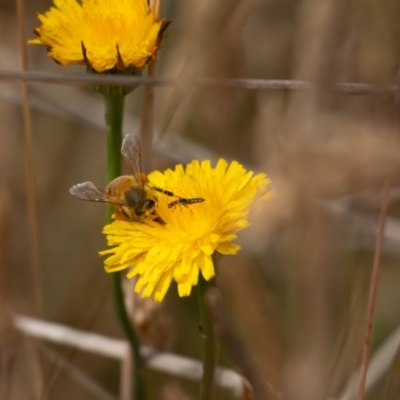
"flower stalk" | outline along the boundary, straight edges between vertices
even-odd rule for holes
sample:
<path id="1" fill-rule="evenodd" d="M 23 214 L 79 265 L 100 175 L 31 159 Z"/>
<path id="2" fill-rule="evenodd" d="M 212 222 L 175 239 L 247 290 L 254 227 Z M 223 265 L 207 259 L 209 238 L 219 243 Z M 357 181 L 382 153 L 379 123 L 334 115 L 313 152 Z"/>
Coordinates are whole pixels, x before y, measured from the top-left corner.
<path id="1" fill-rule="evenodd" d="M 145 366 L 140 353 L 140 343 L 137 335 L 132 325 L 125 305 L 122 284 L 122 276 L 120 271 L 110 275 L 114 305 L 117 316 L 129 342 L 134 362 L 134 374 L 133 379 L 134 385 L 134 399 L 139 400 L 146 400 L 145 372 Z M 107 142 L 107 151 L 108 155 L 107 168 L 107 181 L 109 182 L 121 175 L 121 156 L 122 130 L 124 103 L 124 95 L 115 91 L 111 91 L 104 95 L 106 110 Z M 107 215 L 107 221 L 112 223 L 112 215 L 114 211 L 113 206 L 108 206 Z"/>
<path id="2" fill-rule="evenodd" d="M 200 273 L 198 287 L 200 319 L 200 329 L 203 340 L 203 374 L 200 391 L 200 400 L 211 400 L 212 396 L 216 363 L 216 348 L 214 328 L 213 318 L 210 309 L 206 303 L 205 295 L 209 286 L 212 285 L 211 281 L 206 281 Z"/>

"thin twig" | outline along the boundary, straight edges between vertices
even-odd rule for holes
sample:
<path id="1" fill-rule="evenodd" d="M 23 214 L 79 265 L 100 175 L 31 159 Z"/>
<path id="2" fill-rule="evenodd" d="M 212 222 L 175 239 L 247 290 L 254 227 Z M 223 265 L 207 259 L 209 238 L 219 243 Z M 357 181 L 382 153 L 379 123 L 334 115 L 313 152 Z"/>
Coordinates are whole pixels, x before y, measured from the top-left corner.
<path id="1" fill-rule="evenodd" d="M 140 123 L 140 142 L 142 153 L 142 159 L 144 172 L 148 172 L 150 167 L 151 153 L 154 134 L 154 120 L 155 98 L 155 91 L 153 85 L 147 85 L 144 89 L 142 117 Z M 147 69 L 147 79 L 156 79 L 157 64 L 158 56 L 152 60 Z M 161 0 L 152 0 L 150 3 L 151 8 L 154 9 L 156 19 L 159 19 L 160 16 Z"/>
<path id="2" fill-rule="evenodd" d="M 146 85 L 144 90 L 143 109 L 141 118 L 140 135 L 140 139 L 142 154 L 142 159 L 144 172 L 148 172 L 150 167 L 150 157 L 155 128 L 154 118 L 155 120 L 155 87 L 152 85 Z M 157 64 L 158 56 L 150 62 L 147 69 L 148 73 L 147 77 L 150 79 L 157 79 L 156 76 Z M 161 4 L 161 0 L 152 0 L 150 3 L 151 8 L 154 9 L 156 19 L 159 19 L 159 15 Z"/>
<path id="3" fill-rule="evenodd" d="M 87 332 L 75 329 L 59 324 L 44 321 L 34 318 L 18 315 L 14 315 L 13 319 L 16 329 L 27 335 L 63 345 L 71 346 L 77 349 L 108 357 L 119 360 L 123 360 L 126 354 L 128 347 L 128 343 L 124 340 L 118 339 L 114 339 L 101 335 Z M 171 375 L 197 381 L 201 380 L 202 376 L 202 363 L 197 360 L 169 353 L 160 353 L 145 347 L 141 347 L 141 353 L 148 367 L 154 370 Z M 217 368 L 216 377 L 216 383 L 223 388 L 230 390 L 238 396 L 242 396 L 244 387 L 249 387 L 249 383 L 245 378 L 234 371 L 224 368 Z"/>
<path id="4" fill-rule="evenodd" d="M 376 294 L 381 261 L 382 250 L 384 241 L 384 237 L 391 186 L 390 180 L 386 180 L 383 191 L 382 196 L 378 226 L 378 231 L 376 241 L 371 279 L 368 299 L 367 320 L 366 328 L 363 347 L 358 398 L 358 400 L 365 400 L 365 388 L 368 366 L 373 319 L 376 300 Z M 394 124 L 394 134 L 397 135 L 400 116 L 400 86 L 399 89 L 396 93 L 395 104 L 396 102 L 396 112 Z"/>
<path id="5" fill-rule="evenodd" d="M 0 80 L 9 81 L 27 81 L 54 84 L 82 86 L 94 84 L 100 84 L 106 86 L 143 85 L 148 85 L 166 87 L 185 85 L 197 86 L 209 88 L 217 88 L 222 87 L 253 90 L 288 90 L 292 91 L 301 90 L 308 88 L 313 83 L 300 80 L 258 79 L 232 79 L 205 77 L 194 80 L 131 76 L 131 77 L 104 75 L 63 74 L 34 71 L 28 71 L 20 72 L 16 71 L 0 70 Z M 352 95 L 379 94 L 395 94 L 398 89 L 397 85 L 380 85 L 365 83 L 337 82 L 327 85 L 327 89 Z"/>
<path id="6" fill-rule="evenodd" d="M 29 254 L 30 256 L 29 263 L 31 270 L 31 285 L 33 292 L 33 298 L 36 312 L 38 316 L 42 316 L 43 308 L 41 290 L 41 278 L 39 262 L 38 227 L 36 209 L 36 196 L 35 171 L 32 147 L 32 138 L 31 117 L 29 105 L 29 95 L 26 81 L 20 81 L 23 130 L 24 152 L 25 178 L 27 195 L 28 218 L 29 240 Z M 20 66 L 21 74 L 25 74 L 27 69 L 27 58 L 26 39 L 24 33 L 24 4 L 23 0 L 16 0 L 17 7 L 19 34 Z"/>
<path id="7" fill-rule="evenodd" d="M 147 85 L 144 90 L 143 112 L 142 112 L 140 132 L 140 140 L 142 152 L 141 151 L 144 171 L 148 173 L 150 166 L 150 157 L 155 125 L 154 123 L 155 113 L 155 90 L 154 86 Z M 156 66 L 157 58 L 150 63 L 148 70 L 148 76 L 152 78 L 156 75 Z"/>
<path id="8" fill-rule="evenodd" d="M 36 195 L 35 169 L 32 146 L 32 133 L 31 114 L 29 104 L 29 96 L 27 82 L 22 80 L 20 82 L 21 101 L 23 140 L 23 146 L 27 210 L 28 218 L 28 250 L 29 257 L 28 264 L 30 272 L 33 306 L 33 312 L 40 317 L 43 315 L 43 307 L 39 258 L 39 248 Z M 16 0 L 17 15 L 18 21 L 18 44 L 20 57 L 19 59 L 20 73 L 25 74 L 28 68 L 28 63 L 26 41 L 24 30 L 25 26 L 24 9 L 24 0 Z M 34 353 L 34 363 L 35 363 L 32 380 L 35 389 L 40 397 L 45 400 L 47 397 L 43 375 L 43 363 L 40 345 L 37 341 L 33 343 Z"/>
<path id="9" fill-rule="evenodd" d="M 390 185 L 388 181 L 385 184 L 383 192 L 378 225 L 378 229 L 375 248 L 371 279 L 368 298 L 367 321 L 363 346 L 362 358 L 360 374 L 360 379 L 358 396 L 358 400 L 364 400 L 365 396 L 365 386 L 368 367 L 373 318 L 376 300 L 376 295 L 378 279 L 381 264 L 382 246 L 383 248 L 385 226 L 389 200 Z"/>
<path id="10" fill-rule="evenodd" d="M 85 318 L 85 322 L 81 325 L 81 329 L 90 330 L 94 325 L 98 318 L 99 313 L 105 302 L 108 298 L 108 293 L 106 290 L 105 283 L 103 283 L 103 287 L 97 287 L 97 294 L 98 292 L 97 301 L 98 303 L 95 308 L 96 311 L 93 313 L 89 319 Z M 61 362 L 58 369 L 56 364 L 53 368 L 49 369 L 47 374 L 45 378 L 45 389 L 49 397 L 51 397 L 52 391 L 63 366 L 62 362 Z M 60 355 L 63 361 L 67 363 L 72 363 L 72 359 L 76 356 L 79 350 L 75 348 L 69 348 L 64 351 Z M 47 347 L 43 346 L 43 353 L 46 353 L 46 348 Z M 89 282 L 93 283 L 94 279 Z"/>
<path id="11" fill-rule="evenodd" d="M 39 93 L 33 92 L 30 97 L 30 107 L 61 119 L 65 119 L 72 122 L 97 130 L 99 133 L 104 134 L 104 118 L 100 118 L 101 114 L 84 112 L 81 107 L 70 102 L 65 104 L 61 98 L 49 99 Z M 181 163 L 189 163 L 193 158 L 202 159 L 210 159 L 214 162 L 218 161 L 219 155 L 205 147 L 190 140 L 180 137 L 169 131 L 166 139 L 162 141 L 159 137 L 153 143 L 153 151 L 167 157 L 171 160 Z M 129 126 L 130 132 L 135 132 L 139 130 L 140 121 L 132 115 L 127 114 L 124 116 L 125 122 L 124 126 Z M 20 98 L 12 91 L 0 92 L 0 100 L 8 102 L 12 104 L 21 104 Z"/>
<path id="12" fill-rule="evenodd" d="M 119 339 L 114 339 L 98 334 L 75 329 L 70 327 L 33 318 L 19 315 L 14 315 L 14 325 L 19 331 L 27 335 L 65 346 L 118 360 L 122 360 L 128 348 L 127 342 Z M 199 361 L 169 353 L 158 353 L 142 346 L 141 352 L 149 368 L 171 375 L 192 380 L 200 380 L 202 375 L 202 367 Z M 400 345 L 400 325 L 377 349 L 371 358 L 369 365 L 366 384 L 366 391 L 372 389 L 379 381 L 390 366 L 396 352 Z M 232 390 L 238 396 L 242 394 L 245 385 L 249 387 L 249 382 L 242 376 L 231 370 L 218 368 L 216 374 L 216 383 L 225 389 Z M 343 400 L 351 400 L 355 398 L 360 374 L 358 369 L 350 378 L 345 389 L 338 399 Z M 242 362 L 236 358 L 241 354 L 233 356 L 237 363 L 242 367 Z M 230 345 L 225 342 L 229 350 Z"/>
<path id="13" fill-rule="evenodd" d="M 45 347 L 43 349 L 43 354 L 47 357 L 59 367 L 60 367 L 70 375 L 74 379 L 78 382 L 91 394 L 97 399 L 102 400 L 117 400 L 115 396 L 109 392 L 97 382 L 83 371 L 75 365 L 71 363 L 55 351 Z"/>
<path id="14" fill-rule="evenodd" d="M 246 389 L 250 392 L 254 392 L 251 398 L 255 400 L 274 398 L 279 398 L 280 396 L 262 377 L 259 371 L 252 360 L 248 356 L 247 352 L 237 334 L 222 305 L 220 296 L 218 292 L 215 288 L 212 288 L 207 295 L 207 302 L 211 309 L 219 339 L 224 345 L 233 359 L 249 381 L 251 385 Z"/>
<path id="15" fill-rule="evenodd" d="M 390 367 L 395 356 L 400 346 L 400 326 L 398 326 L 385 340 L 375 351 L 369 362 L 367 377 L 366 376 L 365 392 L 368 392 L 376 386 L 387 372 Z M 349 378 L 342 393 L 337 398 L 341 400 L 352 400 L 356 398 L 359 384 L 360 374 L 360 370 L 356 370 Z"/>

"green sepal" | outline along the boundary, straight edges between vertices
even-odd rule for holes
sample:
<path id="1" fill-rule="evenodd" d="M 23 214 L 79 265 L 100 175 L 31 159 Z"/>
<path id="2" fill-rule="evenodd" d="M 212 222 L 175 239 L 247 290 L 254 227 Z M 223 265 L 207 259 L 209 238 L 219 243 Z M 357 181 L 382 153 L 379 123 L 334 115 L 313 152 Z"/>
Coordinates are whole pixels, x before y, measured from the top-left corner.
<path id="1" fill-rule="evenodd" d="M 116 96 L 120 95 L 124 96 L 132 92 L 135 88 L 139 86 L 138 84 L 118 86 L 93 84 L 92 87 L 95 91 L 105 96 Z M 141 70 L 133 66 L 130 66 L 122 70 L 116 67 L 110 70 L 99 73 L 89 66 L 87 66 L 87 72 L 93 74 L 111 75 L 128 76 L 141 76 L 142 72 Z"/>

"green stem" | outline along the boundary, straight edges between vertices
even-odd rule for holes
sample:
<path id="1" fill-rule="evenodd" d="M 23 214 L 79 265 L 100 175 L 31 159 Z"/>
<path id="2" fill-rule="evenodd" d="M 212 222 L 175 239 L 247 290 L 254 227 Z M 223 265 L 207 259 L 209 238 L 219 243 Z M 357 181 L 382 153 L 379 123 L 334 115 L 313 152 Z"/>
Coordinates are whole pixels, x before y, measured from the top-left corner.
<path id="1" fill-rule="evenodd" d="M 114 306 L 121 325 L 130 344 L 132 355 L 134 362 L 134 375 L 133 379 L 134 385 L 134 399 L 139 400 L 146 400 L 145 371 L 145 366 L 140 353 L 140 343 L 137 335 L 132 325 L 125 306 L 122 284 L 122 277 L 121 272 L 111 273 L 111 280 Z M 111 91 L 104 95 L 106 110 L 107 140 L 108 157 L 107 178 L 109 182 L 121 175 L 121 156 L 122 130 L 124 103 L 124 95 L 119 93 Z M 109 206 L 107 212 L 107 218 L 108 222 L 112 222 L 113 207 Z"/>
<path id="2" fill-rule="evenodd" d="M 215 367 L 216 367 L 216 348 L 214 331 L 213 320 L 210 308 L 207 305 L 205 299 L 205 295 L 207 288 L 210 284 L 206 281 L 200 273 L 198 286 L 200 317 L 200 327 L 202 334 L 203 340 L 203 375 L 201 384 L 200 395 L 200 400 L 211 400 L 213 387 Z"/>

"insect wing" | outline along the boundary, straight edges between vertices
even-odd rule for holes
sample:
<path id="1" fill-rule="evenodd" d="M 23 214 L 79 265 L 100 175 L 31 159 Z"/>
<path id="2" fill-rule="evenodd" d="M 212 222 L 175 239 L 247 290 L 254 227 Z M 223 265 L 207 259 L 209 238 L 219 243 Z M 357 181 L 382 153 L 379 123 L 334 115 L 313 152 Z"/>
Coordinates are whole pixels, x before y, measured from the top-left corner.
<path id="1" fill-rule="evenodd" d="M 79 199 L 87 201 L 99 202 L 103 202 L 114 205 L 123 205 L 122 201 L 118 197 L 109 195 L 106 192 L 99 189 L 91 182 L 80 183 L 75 185 L 69 190 L 71 194 Z"/>
<path id="2" fill-rule="evenodd" d="M 139 184 L 144 185 L 142 170 L 141 163 L 141 157 L 140 144 L 138 138 L 133 134 L 127 134 L 124 139 L 122 144 L 121 153 L 126 160 L 134 176 L 137 180 Z"/>

